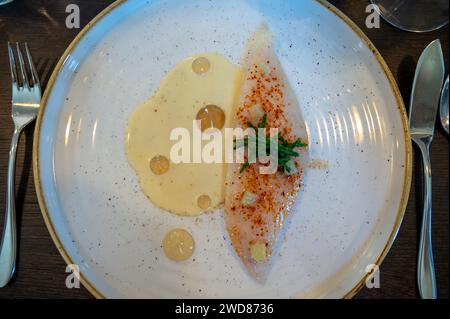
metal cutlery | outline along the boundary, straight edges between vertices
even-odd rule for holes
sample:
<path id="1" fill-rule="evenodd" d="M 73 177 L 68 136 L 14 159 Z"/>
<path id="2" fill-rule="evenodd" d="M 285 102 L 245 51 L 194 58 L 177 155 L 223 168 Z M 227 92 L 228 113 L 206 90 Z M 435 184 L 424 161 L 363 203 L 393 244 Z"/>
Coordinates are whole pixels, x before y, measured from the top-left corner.
<path id="1" fill-rule="evenodd" d="M 446 80 L 442 89 L 440 103 L 440 118 L 441 124 L 445 131 L 449 134 L 449 91 L 448 93 L 449 87 L 449 76 L 447 76 Z"/>
<path id="2" fill-rule="evenodd" d="M 419 148 L 422 154 L 424 175 L 424 183 L 423 196 L 424 200 L 421 230 L 419 247 L 417 276 L 419 291 L 422 298 L 427 299 L 432 299 L 437 298 L 437 292 L 432 247 L 431 225 L 432 215 L 432 186 L 431 169 L 429 153 L 430 145 L 433 139 L 436 118 L 438 109 L 441 90 L 445 72 L 444 60 L 441 45 L 439 40 L 435 40 L 427 46 L 419 59 L 415 74 L 409 112 L 410 129 L 412 139 Z"/>
<path id="3" fill-rule="evenodd" d="M 21 45 L 16 43 L 15 48 L 8 42 L 8 49 L 11 72 L 12 84 L 12 117 L 14 124 L 14 132 L 12 137 L 9 156 L 6 207 L 5 220 L 3 232 L 0 244 L 0 288 L 7 285 L 14 273 L 15 269 L 17 234 L 16 225 L 15 202 L 15 192 L 14 183 L 16 152 L 20 134 L 25 127 L 36 118 L 39 110 L 41 97 L 41 88 L 37 72 L 35 67 L 27 44 L 24 45 L 25 51 L 25 57 L 22 53 Z"/>

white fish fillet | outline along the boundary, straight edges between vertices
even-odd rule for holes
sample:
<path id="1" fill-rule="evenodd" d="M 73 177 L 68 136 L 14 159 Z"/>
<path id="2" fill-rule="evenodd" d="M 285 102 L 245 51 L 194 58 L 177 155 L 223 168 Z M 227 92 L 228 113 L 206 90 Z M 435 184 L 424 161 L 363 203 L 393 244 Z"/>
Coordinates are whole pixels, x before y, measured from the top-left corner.
<path id="1" fill-rule="evenodd" d="M 280 239 L 282 230 L 301 185 L 302 165 L 306 155 L 306 149 L 295 149 L 302 155 L 295 159 L 296 173 L 288 176 L 281 170 L 274 174 L 265 175 L 259 173 L 259 163 L 251 164 L 246 170 L 241 173 L 242 164 L 237 163 L 228 165 L 226 184 L 225 215 L 226 226 L 234 249 L 251 275 L 260 282 L 265 282 L 269 271 L 271 260 L 275 252 L 275 245 Z M 272 36 L 264 26 L 253 35 L 248 44 L 248 51 L 244 59 L 245 63 L 244 68 L 245 75 L 240 96 L 236 110 L 236 127 L 247 128 L 247 120 L 257 125 L 263 115 L 267 114 L 267 128 L 278 128 L 286 139 L 291 143 L 299 138 L 307 144 L 307 135 L 297 100 L 283 71 L 272 44 Z M 256 201 L 250 205 L 242 203 L 242 197 L 248 192 L 256 197 Z"/>

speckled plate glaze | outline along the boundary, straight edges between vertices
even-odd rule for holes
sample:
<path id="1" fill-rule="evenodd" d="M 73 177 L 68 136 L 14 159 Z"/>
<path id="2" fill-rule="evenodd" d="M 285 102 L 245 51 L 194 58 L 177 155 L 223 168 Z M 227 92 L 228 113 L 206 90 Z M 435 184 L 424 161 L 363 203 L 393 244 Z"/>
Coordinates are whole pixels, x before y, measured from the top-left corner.
<path id="1" fill-rule="evenodd" d="M 351 296 L 363 285 L 368 265 L 380 263 L 391 246 L 401 221 L 409 191 L 411 168 L 411 151 L 404 108 L 395 82 L 379 54 L 363 34 L 341 13 L 323 1 L 239 1 L 131 1 L 117 1 L 87 26 L 66 52 L 56 69 L 43 100 L 43 109 L 38 120 L 35 139 L 34 166 L 37 191 L 44 218 L 53 238 L 65 260 L 80 267 L 83 284 L 97 297 L 226 298 L 319 297 L 338 298 Z M 246 273 L 230 246 L 224 227 L 223 214 L 221 210 L 196 218 L 182 218 L 167 213 L 153 206 L 140 190 L 135 173 L 128 164 L 124 150 L 124 136 L 128 117 L 136 107 L 152 95 L 166 72 L 182 59 L 203 52 L 219 52 L 235 63 L 239 63 L 247 38 L 264 21 L 276 36 L 278 54 L 301 105 L 310 140 L 309 157 L 321 163 L 305 169 L 304 190 L 299 196 L 283 241 L 266 283 L 258 284 Z M 163 254 L 160 243 L 168 229 L 187 228 L 196 239 L 196 251 L 191 259 L 181 263 L 170 262 Z"/>

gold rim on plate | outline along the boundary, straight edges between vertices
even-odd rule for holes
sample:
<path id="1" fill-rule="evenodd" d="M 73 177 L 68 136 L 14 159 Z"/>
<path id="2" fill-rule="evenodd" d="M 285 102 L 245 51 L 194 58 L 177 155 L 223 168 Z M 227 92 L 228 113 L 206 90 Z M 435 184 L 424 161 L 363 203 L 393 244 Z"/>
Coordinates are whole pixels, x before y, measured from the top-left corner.
<path id="1" fill-rule="evenodd" d="M 400 227 L 406 208 L 410 190 L 412 171 L 412 146 L 409 131 L 408 120 L 404 103 L 396 82 L 384 59 L 371 41 L 356 24 L 341 11 L 325 0 L 314 0 L 337 16 L 339 18 L 354 31 L 373 53 L 383 70 L 390 84 L 393 93 L 396 99 L 402 120 L 405 140 L 405 174 L 402 195 L 397 213 L 396 220 L 389 238 L 383 250 L 376 260 L 374 264 L 378 266 L 382 263 L 393 243 Z M 128 0 L 116 0 L 99 14 L 85 26 L 71 43 L 63 54 L 52 73 L 41 101 L 41 105 L 35 128 L 33 147 L 33 170 L 36 192 L 39 204 L 44 220 L 52 239 L 63 258 L 68 265 L 74 263 L 61 242 L 56 232 L 50 217 L 43 193 L 40 177 L 39 164 L 39 144 L 42 119 L 47 105 L 48 99 L 53 88 L 55 82 L 65 61 L 81 40 L 90 30 L 94 26 L 104 17 L 118 7 Z M 103 294 L 95 288 L 95 286 L 80 273 L 80 281 L 95 298 L 106 298 Z M 343 296 L 343 298 L 351 298 L 363 287 L 367 279 L 370 274 L 366 274 L 354 287 Z"/>

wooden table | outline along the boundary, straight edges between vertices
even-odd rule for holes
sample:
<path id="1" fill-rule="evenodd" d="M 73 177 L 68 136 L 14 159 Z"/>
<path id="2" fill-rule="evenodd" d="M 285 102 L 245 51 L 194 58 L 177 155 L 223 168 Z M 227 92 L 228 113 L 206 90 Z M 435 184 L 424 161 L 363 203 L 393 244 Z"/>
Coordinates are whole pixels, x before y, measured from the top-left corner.
<path id="1" fill-rule="evenodd" d="M 7 41 L 26 41 L 30 44 L 35 60 L 44 71 L 51 68 L 80 29 L 69 30 L 65 26 L 66 6 L 71 3 L 79 4 L 81 14 L 81 26 L 85 25 L 113 0 L 16 0 L 11 4 L 0 7 L 0 195 L 0 206 L 3 214 L 5 203 L 7 162 L 11 133 L 13 128 L 10 116 L 10 77 L 6 46 Z M 65 264 L 52 241 L 42 219 L 35 192 L 32 170 L 32 143 L 33 127 L 30 126 L 22 137 L 18 153 L 16 182 L 17 190 L 18 221 L 20 226 L 20 242 L 16 277 L 7 288 L 0 289 L 0 298 L 92 298 L 86 289 L 68 289 L 65 285 Z M 401 31 L 382 21 L 380 29 L 367 29 L 365 25 L 367 0 L 334 0 L 330 2 L 337 6 L 362 28 L 380 51 L 398 81 L 406 106 L 408 104 L 416 62 L 425 46 L 438 37 L 443 43 L 447 66 L 448 58 L 449 30 L 448 26 L 438 31 L 424 34 L 415 34 Z M 357 298 L 418 298 L 416 279 L 416 259 L 418 240 L 418 232 L 421 213 L 417 211 L 420 206 L 420 165 L 415 164 L 412 190 L 404 220 L 396 241 L 381 267 L 381 287 L 377 289 L 364 289 L 358 293 Z M 438 126 L 431 153 L 433 172 L 433 238 L 439 297 L 448 298 L 449 292 L 449 139 Z M 4 223 L 1 217 L 0 226 Z"/>

